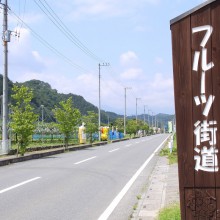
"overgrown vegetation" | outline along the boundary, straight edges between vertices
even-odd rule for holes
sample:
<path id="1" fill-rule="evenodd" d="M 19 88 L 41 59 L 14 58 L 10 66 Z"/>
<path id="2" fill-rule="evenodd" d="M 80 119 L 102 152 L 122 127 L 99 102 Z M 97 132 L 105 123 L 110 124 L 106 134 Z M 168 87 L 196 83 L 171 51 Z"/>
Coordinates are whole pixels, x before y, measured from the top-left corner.
<path id="1" fill-rule="evenodd" d="M 173 204 L 167 207 L 166 207 L 159 212 L 159 215 L 157 219 L 160 220 L 181 220 L 180 207 L 180 205 L 176 203 L 177 204 Z"/>
<path id="2" fill-rule="evenodd" d="M 172 164 L 177 163 L 178 159 L 177 154 L 177 147 L 176 138 L 176 134 L 174 134 L 173 139 L 173 146 L 172 151 L 171 153 L 168 145 L 168 143 L 160 152 L 160 156 L 167 156 L 167 157 L 169 160 L 169 164 Z"/>

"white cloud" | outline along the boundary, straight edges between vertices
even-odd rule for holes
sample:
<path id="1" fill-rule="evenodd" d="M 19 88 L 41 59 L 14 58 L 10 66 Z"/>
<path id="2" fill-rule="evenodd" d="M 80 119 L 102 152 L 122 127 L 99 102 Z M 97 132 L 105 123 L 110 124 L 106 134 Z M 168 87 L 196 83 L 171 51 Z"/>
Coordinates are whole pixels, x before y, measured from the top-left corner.
<path id="1" fill-rule="evenodd" d="M 160 91 L 164 90 L 163 91 L 167 89 L 171 89 L 169 88 L 173 87 L 173 79 L 171 77 L 167 77 L 169 78 L 163 76 L 161 73 L 156 73 L 158 74 L 155 74 L 154 80 L 148 85 L 153 89 L 159 89 Z"/>
<path id="2" fill-rule="evenodd" d="M 79 19 L 87 17 L 90 17 L 95 18 L 96 16 L 109 17 L 115 17 L 127 15 L 133 13 L 131 14 L 137 13 L 139 9 L 143 8 L 143 6 L 147 4 L 156 5 L 161 1 L 159 0 L 128 0 L 125 2 L 122 0 L 101 0 L 103 1 L 97 0 L 74 0 L 76 1 L 71 0 L 64 5 L 65 4 L 56 3 L 63 9 L 68 12 L 70 18 L 76 20 L 74 19 Z"/>
<path id="3" fill-rule="evenodd" d="M 138 59 L 138 57 L 135 52 L 131 51 L 127 51 L 129 52 L 123 53 L 120 57 L 120 61 L 121 65 L 125 66 L 127 65 L 131 65 L 131 64 L 133 65 Z"/>
<path id="4" fill-rule="evenodd" d="M 51 64 L 51 62 L 48 58 L 42 57 L 42 55 L 38 52 L 40 51 L 32 50 L 31 47 L 31 40 L 30 33 L 29 29 L 21 28 L 21 34 L 19 39 L 12 37 L 11 40 L 10 44 L 8 44 L 9 70 L 9 78 L 15 81 L 17 81 L 22 82 L 25 78 L 29 80 L 31 76 L 36 77 L 35 73 L 40 73 L 47 68 L 46 67 L 46 66 Z"/>
<path id="5" fill-rule="evenodd" d="M 18 28 L 18 31 L 23 24 L 22 23 L 23 20 L 26 24 L 34 24 L 38 23 L 42 21 L 44 17 L 42 14 L 32 13 L 25 13 L 25 15 L 19 18 L 22 20 L 18 20 L 16 16 L 18 16 L 13 14 L 15 13 L 11 13 L 12 15 L 9 14 L 9 25 L 14 26 L 18 26 L 17 30 Z"/>
<path id="6" fill-rule="evenodd" d="M 170 113 L 174 112 L 174 99 L 173 82 L 173 78 L 170 76 L 166 76 L 160 73 L 156 73 L 158 74 L 155 74 L 154 79 L 145 86 L 145 98 L 143 99 L 147 100 L 147 103 L 151 103 L 149 105 L 154 109 L 161 112 L 162 113 L 167 113 L 163 110 L 166 109 L 167 109 L 171 110 L 168 112 Z"/>
<path id="7" fill-rule="evenodd" d="M 38 51 L 33 51 L 31 52 L 35 60 L 42 63 L 44 62 L 43 58 L 41 57 Z"/>
<path id="8" fill-rule="evenodd" d="M 146 28 L 143 26 L 139 25 L 135 27 L 134 31 L 139 32 L 146 32 Z"/>
<path id="9" fill-rule="evenodd" d="M 160 57 L 156 57 L 155 59 L 155 63 L 158 64 L 163 64 L 164 62 L 163 58 Z"/>
<path id="10" fill-rule="evenodd" d="M 20 33 L 19 37 L 15 37 L 14 34 L 11 35 L 11 43 L 9 45 L 10 52 L 11 54 L 16 56 L 20 56 L 28 51 L 30 47 L 30 32 L 29 30 L 25 28 L 21 28 L 19 31 Z M 13 31 L 15 32 L 18 30 L 14 29 Z"/>
<path id="11" fill-rule="evenodd" d="M 143 74 L 143 70 L 140 68 L 131 68 L 127 70 L 120 75 L 120 78 L 124 80 L 131 80 L 138 79 L 142 78 Z"/>

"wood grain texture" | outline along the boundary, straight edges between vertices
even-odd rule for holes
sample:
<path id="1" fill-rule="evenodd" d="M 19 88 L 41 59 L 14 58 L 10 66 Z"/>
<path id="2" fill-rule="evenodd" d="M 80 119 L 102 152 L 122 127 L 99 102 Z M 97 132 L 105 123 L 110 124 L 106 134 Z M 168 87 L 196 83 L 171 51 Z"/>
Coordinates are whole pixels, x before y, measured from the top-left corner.
<path id="1" fill-rule="evenodd" d="M 181 219 L 218 219 L 220 216 L 220 171 L 216 172 L 209 172 L 201 170 L 196 171 L 195 166 L 196 162 L 193 156 L 200 156 L 202 162 L 201 151 L 204 147 L 211 148 L 209 140 L 201 142 L 198 146 L 200 154 L 193 149 L 196 147 L 196 135 L 194 135 L 195 128 L 194 124 L 200 120 L 200 127 L 204 121 L 210 122 L 215 120 L 217 125 L 210 125 L 209 135 L 212 140 L 211 133 L 215 133 L 215 129 L 217 126 L 216 139 L 216 145 L 214 146 L 218 151 L 218 164 L 220 160 L 220 149 L 219 145 L 220 141 L 220 1 L 215 1 L 196 11 L 179 21 L 171 25 L 172 41 L 173 68 L 174 84 L 175 107 L 176 113 L 176 125 L 178 152 L 179 182 L 181 206 Z M 207 63 L 213 62 L 215 66 L 205 72 L 205 94 L 207 101 L 211 94 L 216 97 L 208 113 L 208 116 L 202 115 L 207 102 L 196 105 L 194 97 L 198 96 L 201 101 L 201 88 L 202 66 L 201 58 L 202 52 L 201 43 L 207 31 L 192 33 L 192 28 L 198 27 L 208 25 L 213 26 L 213 31 L 205 46 L 207 50 Z M 193 65 L 194 57 L 196 51 L 200 51 L 200 56 L 198 66 L 198 70 L 194 71 L 192 65 Z M 209 205 L 199 204 L 203 202 L 210 202 L 211 197 L 211 202 Z M 210 208 L 209 212 L 204 210 Z"/>

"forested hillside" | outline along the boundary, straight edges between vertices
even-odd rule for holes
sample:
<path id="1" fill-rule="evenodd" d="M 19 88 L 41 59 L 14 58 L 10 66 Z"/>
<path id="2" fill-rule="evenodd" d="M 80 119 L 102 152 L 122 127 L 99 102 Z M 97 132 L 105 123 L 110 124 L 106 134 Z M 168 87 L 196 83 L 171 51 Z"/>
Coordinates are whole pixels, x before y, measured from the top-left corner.
<path id="1" fill-rule="evenodd" d="M 82 96 L 71 94 L 72 93 L 66 94 L 58 93 L 56 89 L 52 89 L 50 85 L 49 84 L 39 80 L 33 80 L 27 81 L 23 83 L 13 83 L 13 82 L 9 80 L 9 102 L 11 102 L 11 95 L 13 84 L 20 85 L 24 85 L 32 89 L 34 96 L 33 101 L 32 99 L 32 104 L 35 110 L 35 112 L 41 116 L 42 112 L 42 108 L 43 108 L 44 114 L 44 120 L 49 121 L 47 122 L 54 121 L 53 115 L 51 110 L 58 106 L 60 101 L 66 100 L 70 97 L 72 97 L 74 105 L 75 108 L 79 109 L 82 115 L 86 115 L 88 110 L 89 111 L 93 111 L 98 114 L 98 108 L 94 105 L 86 101 Z M 108 118 L 107 114 L 103 111 L 101 111 L 101 118 L 103 123 L 108 123 L 108 119 L 111 123 L 113 120 L 112 118 Z M 1 74 L 0 76 L 0 95 L 2 95 L 3 87 L 3 78 Z"/>
<path id="2" fill-rule="evenodd" d="M 38 109 L 41 105 L 45 106 L 48 110 L 51 110 L 58 106 L 60 101 L 65 100 L 67 100 L 71 96 L 74 104 L 74 107 L 80 110 L 81 114 L 85 115 L 86 113 L 87 115 L 87 111 L 91 111 L 98 112 L 98 109 L 92 104 L 88 102 L 81 96 L 76 95 L 69 93 L 71 94 L 66 94 L 58 93 L 57 90 L 51 88 L 51 86 L 47 83 L 37 80 L 32 80 L 22 83 L 22 84 L 32 89 L 34 94 L 34 99 L 33 97 L 32 104 L 33 104 L 35 109 Z"/>
<path id="3" fill-rule="evenodd" d="M 23 83 L 14 83 L 20 85 L 25 85 L 33 90 L 34 97 L 32 101 L 32 104 L 36 112 L 39 116 L 39 120 L 41 120 L 42 108 L 44 113 L 44 120 L 48 122 L 54 121 L 53 115 L 51 110 L 58 106 L 60 101 L 66 100 L 70 97 L 72 97 L 75 108 L 79 109 L 82 115 L 86 115 L 88 111 L 93 111 L 98 114 L 98 108 L 94 105 L 86 101 L 82 96 L 71 94 L 72 93 L 66 94 L 58 93 L 56 89 L 52 89 L 49 83 L 38 80 L 31 80 Z M 105 111 L 101 111 L 101 122 L 106 124 L 110 124 L 114 122 L 118 118 L 123 118 L 124 116 L 116 113 Z M 167 121 L 172 121 L 174 117 L 173 115 L 163 114 L 156 114 L 156 118 L 159 123 L 158 125 L 163 127 L 163 125 L 167 125 Z M 10 96 L 13 85 L 13 82 L 9 80 L 9 102 L 11 102 Z M 2 83 L 3 79 L 2 75 L 0 75 L 0 95 L 2 95 Z M 144 114 L 138 116 L 138 119 L 144 120 Z M 129 116 L 128 119 L 136 118 L 136 116 Z M 152 122 L 152 116 L 149 116 L 149 121 Z M 145 118 L 147 122 L 148 116 L 146 113 Z"/>

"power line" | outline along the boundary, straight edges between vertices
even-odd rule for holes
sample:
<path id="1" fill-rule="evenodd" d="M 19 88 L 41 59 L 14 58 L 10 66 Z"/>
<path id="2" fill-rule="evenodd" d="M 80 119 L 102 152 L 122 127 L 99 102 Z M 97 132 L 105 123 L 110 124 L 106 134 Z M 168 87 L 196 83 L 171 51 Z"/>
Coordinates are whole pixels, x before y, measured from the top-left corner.
<path id="1" fill-rule="evenodd" d="M 38 2 L 35 0 L 34 1 L 38 6 L 50 20 L 69 40 L 81 50 L 88 56 L 93 59 L 99 62 L 100 61 L 102 61 L 103 60 L 98 57 L 81 42 L 69 29 L 58 16 L 55 12 L 47 2 L 46 0 L 42 0 L 46 3 L 44 3 L 40 0 L 38 0 Z"/>
<path id="2" fill-rule="evenodd" d="M 56 27 L 73 43 L 77 46 L 84 52 L 89 56 L 96 59 L 96 60 L 100 60 L 97 56 L 92 53 L 87 47 L 83 45 L 79 39 L 71 32 L 58 16 L 50 6 L 47 2 L 46 0 L 42 0 L 46 3 L 44 4 L 41 0 L 37 0 L 40 2 L 38 3 L 36 0 L 34 0 L 35 2 L 38 6 L 47 16 Z M 116 80 L 114 76 L 113 75 L 115 72 L 111 66 L 109 72 L 115 82 L 116 81 L 123 89 L 125 86 L 120 80 Z M 42 6 L 39 5 L 39 3 L 41 4 Z M 136 97 L 136 95 L 133 96 Z M 42 7 L 43 5 L 43 9 Z M 30 27 L 29 28 L 30 30 Z"/>
<path id="3" fill-rule="evenodd" d="M 120 79 L 116 79 L 114 76 L 114 74 L 117 75 L 119 75 L 115 73 L 117 72 L 111 67 L 113 66 L 110 66 L 110 70 L 108 69 L 109 72 L 113 80 L 116 82 L 123 88 L 127 87 L 129 85 L 125 85 Z M 135 93 L 132 89 L 131 93 L 134 99 L 139 95 L 135 94 Z"/>
<path id="4" fill-rule="evenodd" d="M 24 5 L 22 10 L 21 1 L 22 0 L 19 0 L 18 16 L 22 18 L 22 20 L 24 20 L 26 8 L 26 0 L 24 0 Z M 18 19 L 17 21 L 17 25 L 15 33 L 15 36 L 18 36 L 18 38 L 20 37 L 20 33 L 23 26 L 23 22 L 20 22 Z"/>
<path id="5" fill-rule="evenodd" d="M 88 56 L 95 60 L 100 61 L 101 59 L 99 58 L 84 45 L 68 28 L 63 22 L 57 15 L 47 2 L 46 0 L 38 0 L 38 2 L 34 0 L 35 2 L 38 6 L 47 16 L 50 20 L 65 36 Z M 24 24 L 32 33 L 34 37 L 38 39 L 41 43 L 54 53 L 59 56 L 71 65 L 81 71 L 85 72 L 89 72 L 89 71 L 82 67 L 74 63 L 67 57 L 60 52 L 45 40 L 38 34 L 18 16 L 13 12 L 12 12 L 16 18 L 20 21 L 21 21 L 22 26 Z M 109 72 L 113 79 L 115 81 L 123 88 L 125 87 L 124 83 L 123 83 L 118 79 L 117 79 L 113 76 L 113 72 L 115 75 L 115 72 L 111 66 Z M 137 96 L 132 90 L 132 94 L 135 99 Z M 108 87 L 112 89 L 111 90 L 115 92 L 111 87 L 109 84 Z"/>
<path id="6" fill-rule="evenodd" d="M 59 56 L 75 68 L 76 68 L 81 71 L 84 72 L 88 72 L 90 71 L 82 67 L 77 64 L 76 64 L 66 56 L 64 55 L 49 43 L 44 39 L 28 25 L 18 16 L 11 10 L 10 12 L 11 12 L 13 16 L 14 16 L 28 28 L 36 39 L 40 42 L 51 51 L 55 54 Z"/>

